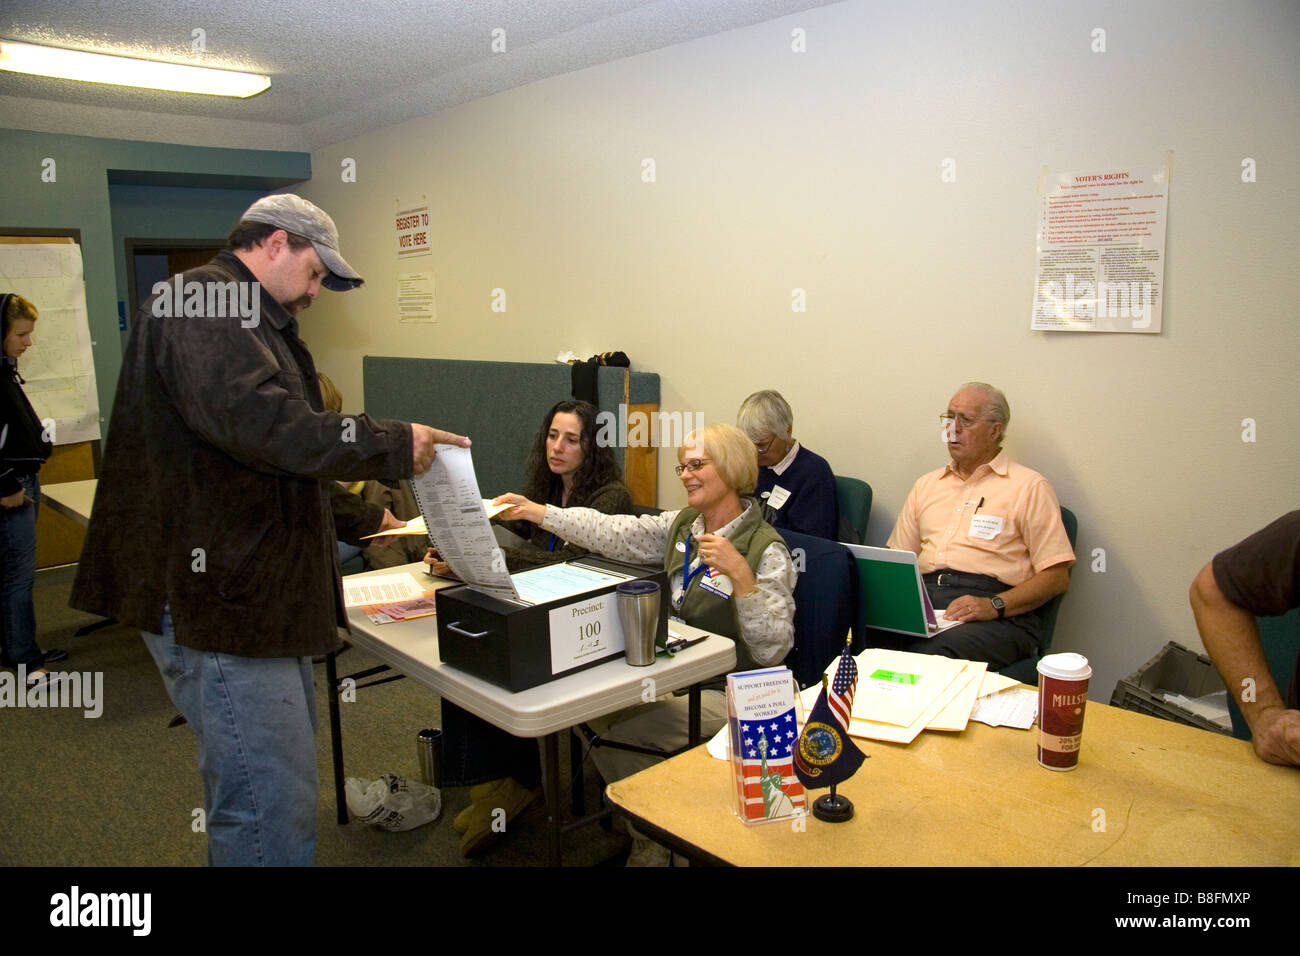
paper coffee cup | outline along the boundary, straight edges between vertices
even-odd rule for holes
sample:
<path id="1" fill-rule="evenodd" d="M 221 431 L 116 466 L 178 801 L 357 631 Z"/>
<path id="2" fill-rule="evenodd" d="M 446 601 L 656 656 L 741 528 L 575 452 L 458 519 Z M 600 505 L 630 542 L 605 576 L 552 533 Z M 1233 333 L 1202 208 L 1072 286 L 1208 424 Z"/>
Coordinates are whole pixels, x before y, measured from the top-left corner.
<path id="1" fill-rule="evenodd" d="M 1092 671 L 1087 658 L 1075 653 L 1059 653 L 1046 656 L 1038 662 L 1039 686 L 1039 721 L 1038 762 L 1045 768 L 1064 771 L 1076 769 L 1081 743 L 1088 686 Z"/>

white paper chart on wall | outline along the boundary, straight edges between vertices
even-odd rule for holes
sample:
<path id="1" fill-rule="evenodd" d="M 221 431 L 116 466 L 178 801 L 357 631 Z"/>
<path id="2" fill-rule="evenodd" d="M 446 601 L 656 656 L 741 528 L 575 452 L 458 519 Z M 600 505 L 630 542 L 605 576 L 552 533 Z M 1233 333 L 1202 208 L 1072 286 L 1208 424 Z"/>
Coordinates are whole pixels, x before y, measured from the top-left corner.
<path id="1" fill-rule="evenodd" d="M 55 445 L 100 439 L 99 410 L 86 306 L 80 245 L 65 238 L 0 237 L 0 290 L 18 293 L 32 302 L 40 313 L 31 346 L 19 361 L 19 370 L 26 382 L 24 389 L 40 419 L 53 419 Z"/>

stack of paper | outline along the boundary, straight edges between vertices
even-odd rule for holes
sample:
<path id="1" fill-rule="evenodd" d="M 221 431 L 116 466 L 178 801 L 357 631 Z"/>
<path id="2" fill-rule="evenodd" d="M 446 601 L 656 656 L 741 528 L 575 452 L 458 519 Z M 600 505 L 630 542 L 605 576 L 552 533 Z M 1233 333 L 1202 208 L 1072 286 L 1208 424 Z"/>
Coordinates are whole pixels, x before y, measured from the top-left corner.
<path id="1" fill-rule="evenodd" d="M 933 722 L 935 729 L 964 730 L 986 665 L 931 655 L 916 654 L 871 647 L 857 657 L 859 678 L 853 702 L 850 735 L 908 744 Z"/>
<path id="2" fill-rule="evenodd" d="M 436 602 L 432 593 L 418 598 L 391 604 L 362 605 L 362 610 L 374 624 L 383 624 L 436 615 Z"/>
<path id="3" fill-rule="evenodd" d="M 1037 716 L 1038 694 L 1036 689 L 1019 687 L 1019 681 L 994 673 L 985 674 L 979 698 L 971 715 L 971 719 L 993 726 L 1008 726 L 1024 729 L 1031 728 Z"/>
<path id="4" fill-rule="evenodd" d="M 423 596 L 424 592 L 409 574 L 401 572 L 394 573 L 351 577 L 344 580 L 345 606 L 351 607 L 398 602 L 417 599 Z"/>
<path id="5" fill-rule="evenodd" d="M 853 705 L 850 732 L 853 736 L 908 744 L 924 730 L 960 732 L 965 729 L 979 701 L 1016 684 L 1015 680 L 987 673 L 987 663 L 876 648 L 870 648 L 857 657 L 859 679 Z M 809 708 L 820 688 L 809 688 Z M 833 663 L 827 673 L 833 675 Z"/>
<path id="6" fill-rule="evenodd" d="M 987 672 L 987 663 L 875 648 L 866 650 L 856 658 L 859 676 L 852 708 L 850 734 L 856 737 L 908 744 L 923 731 L 963 731 L 972 718 L 996 726 L 1031 727 L 1037 713 L 1037 691 L 1018 687 L 1018 680 Z M 816 683 L 799 694 L 803 712 L 811 711 L 822 688 Z M 725 727 L 709 745 L 709 752 L 720 759 L 726 759 Z M 833 678 L 838 659 L 827 668 L 828 679 Z M 802 729 L 803 714 L 797 718 Z"/>

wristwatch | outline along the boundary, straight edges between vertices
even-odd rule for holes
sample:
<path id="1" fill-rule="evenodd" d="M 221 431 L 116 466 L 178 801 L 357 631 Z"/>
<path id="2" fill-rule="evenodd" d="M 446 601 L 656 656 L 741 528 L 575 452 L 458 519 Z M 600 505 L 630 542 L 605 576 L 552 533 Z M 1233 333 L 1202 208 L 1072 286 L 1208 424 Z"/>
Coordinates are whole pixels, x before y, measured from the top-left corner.
<path id="1" fill-rule="evenodd" d="M 992 606 L 997 612 L 997 619 L 1001 620 L 1005 618 L 1005 601 L 999 596 L 993 596 L 991 599 Z"/>

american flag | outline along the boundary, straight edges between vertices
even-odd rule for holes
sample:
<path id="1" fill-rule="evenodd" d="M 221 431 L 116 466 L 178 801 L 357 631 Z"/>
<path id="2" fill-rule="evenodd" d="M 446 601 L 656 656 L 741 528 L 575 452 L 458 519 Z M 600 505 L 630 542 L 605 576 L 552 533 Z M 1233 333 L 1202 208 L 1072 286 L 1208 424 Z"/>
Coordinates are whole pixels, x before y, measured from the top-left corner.
<path id="1" fill-rule="evenodd" d="M 852 706 L 858 676 L 857 665 L 851 654 L 850 645 L 846 643 L 836 669 L 836 673 L 827 696 L 827 701 L 834 716 L 846 734 L 848 733 Z"/>
<path id="2" fill-rule="evenodd" d="M 784 813 L 804 808 L 804 789 L 793 769 L 793 752 L 799 740 L 794 708 L 785 713 L 764 721 L 732 719 L 732 738 L 742 759 L 742 778 L 738 782 L 743 790 L 746 819 L 757 820 L 781 813 L 776 804 L 781 801 L 775 790 L 783 791 L 790 804 Z M 762 782 L 765 756 L 768 785 L 766 792 Z"/>

